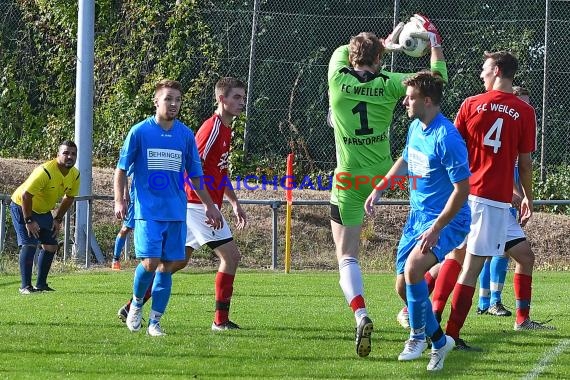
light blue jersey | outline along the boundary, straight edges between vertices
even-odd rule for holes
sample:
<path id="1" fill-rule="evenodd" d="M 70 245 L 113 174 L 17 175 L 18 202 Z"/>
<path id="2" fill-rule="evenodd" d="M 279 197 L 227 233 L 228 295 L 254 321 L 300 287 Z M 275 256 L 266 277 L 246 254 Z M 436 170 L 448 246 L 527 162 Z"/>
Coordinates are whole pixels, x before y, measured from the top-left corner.
<path id="1" fill-rule="evenodd" d="M 189 178 L 203 175 L 201 164 L 196 146 L 193 132 L 179 120 L 175 120 L 172 127 L 169 131 L 165 131 L 156 123 L 154 115 L 133 126 L 129 132 L 122 147 L 117 167 L 126 171 L 133 164 L 133 180 L 131 185 L 134 189 L 135 219 L 162 221 L 186 221 L 186 195 L 184 191 L 184 172 L 187 171 Z"/>
<path id="2" fill-rule="evenodd" d="M 409 255 L 418 242 L 419 236 L 429 228 L 441 213 L 454 189 L 453 184 L 466 179 L 470 176 L 467 151 L 465 143 L 455 127 L 449 120 L 439 113 L 424 130 L 421 123 L 418 119 L 411 122 L 408 133 L 407 143 L 402 155 L 408 166 L 411 208 L 397 249 L 396 266 L 396 274 L 403 274 L 406 262 Z M 461 209 L 448 224 L 441 230 L 437 244 L 431 249 L 438 261 L 442 261 L 447 254 L 463 242 L 470 228 L 471 212 L 466 201 Z"/>
<path id="3" fill-rule="evenodd" d="M 452 122 L 439 113 L 423 131 L 421 122 L 417 119 L 411 122 L 408 133 L 407 143 L 402 155 L 408 166 L 410 193 L 410 203 L 412 210 L 419 211 L 428 218 L 437 218 L 445 206 L 454 189 L 453 184 L 466 179 L 470 176 L 466 144 Z M 466 202 L 456 216 L 462 218 L 469 217 L 470 213 L 469 207 Z"/>

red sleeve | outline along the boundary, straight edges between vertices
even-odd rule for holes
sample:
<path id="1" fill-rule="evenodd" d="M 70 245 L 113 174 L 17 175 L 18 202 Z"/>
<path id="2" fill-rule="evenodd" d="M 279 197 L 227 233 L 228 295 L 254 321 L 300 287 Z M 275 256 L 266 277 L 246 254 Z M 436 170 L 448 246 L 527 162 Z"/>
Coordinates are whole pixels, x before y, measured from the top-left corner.
<path id="1" fill-rule="evenodd" d="M 529 107 L 528 114 L 526 111 L 524 116 L 523 114 L 523 135 L 520 141 L 518 149 L 519 153 L 530 153 L 536 151 L 536 132 L 537 126 L 536 121 L 536 117 L 534 109 Z"/>
<path id="2" fill-rule="evenodd" d="M 207 153 L 205 151 L 207 144 L 209 138 L 212 132 L 213 124 L 209 118 L 201 126 L 195 136 L 196 143 L 198 150 L 200 158 L 204 161 L 206 157 Z"/>
<path id="3" fill-rule="evenodd" d="M 465 117 L 467 105 L 466 106 L 467 100 L 464 100 L 460 107 L 460 108 L 457 115 L 456 116 L 454 123 L 459 132 L 465 141 L 467 134 L 467 130 L 465 121 Z"/>

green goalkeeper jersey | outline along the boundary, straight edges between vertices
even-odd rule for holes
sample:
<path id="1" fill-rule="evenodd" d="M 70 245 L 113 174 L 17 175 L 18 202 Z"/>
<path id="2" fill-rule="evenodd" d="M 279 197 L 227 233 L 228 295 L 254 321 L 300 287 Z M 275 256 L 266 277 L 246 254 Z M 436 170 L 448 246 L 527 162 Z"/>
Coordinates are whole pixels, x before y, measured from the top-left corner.
<path id="1" fill-rule="evenodd" d="M 389 137 L 389 127 L 393 117 L 393 112 L 398 100 L 405 95 L 406 89 L 402 81 L 414 73 L 397 73 L 382 71 L 361 78 L 349 65 L 349 52 L 348 44 L 335 49 L 330 61 L 328 71 L 329 100 L 332 113 L 331 118 L 334 129 L 337 158 L 337 169 L 348 170 L 371 168 L 386 160 L 391 160 Z M 444 61 L 439 61 L 431 66 L 432 71 L 438 71 L 447 82 L 447 69 Z"/>

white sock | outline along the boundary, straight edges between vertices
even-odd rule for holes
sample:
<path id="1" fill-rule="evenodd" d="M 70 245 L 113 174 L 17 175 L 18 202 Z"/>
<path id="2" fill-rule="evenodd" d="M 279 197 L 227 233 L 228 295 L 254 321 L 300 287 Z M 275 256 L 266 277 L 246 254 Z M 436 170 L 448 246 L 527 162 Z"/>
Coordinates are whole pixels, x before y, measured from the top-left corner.
<path id="1" fill-rule="evenodd" d="M 339 263 L 339 272 L 340 276 L 339 283 L 348 304 L 358 295 L 363 295 L 363 283 L 361 271 L 358 262 L 357 258 L 344 258 Z"/>
<path id="2" fill-rule="evenodd" d="M 355 315 L 356 323 L 359 324 L 362 318 L 368 316 L 366 308 L 360 308 L 355 311 Z"/>

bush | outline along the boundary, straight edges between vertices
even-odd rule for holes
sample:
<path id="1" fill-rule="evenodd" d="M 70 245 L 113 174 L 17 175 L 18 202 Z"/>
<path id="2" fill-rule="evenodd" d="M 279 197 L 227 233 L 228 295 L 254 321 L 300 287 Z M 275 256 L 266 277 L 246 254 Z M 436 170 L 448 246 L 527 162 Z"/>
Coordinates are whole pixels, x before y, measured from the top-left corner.
<path id="1" fill-rule="evenodd" d="M 534 178 L 534 198 L 538 200 L 570 200 L 570 165 L 564 164 L 547 168 L 548 174 L 545 181 L 540 181 L 540 170 L 535 170 L 533 174 Z M 570 207 L 566 205 L 557 205 L 553 206 L 540 206 L 537 210 L 553 212 L 560 214 L 570 215 Z"/>

